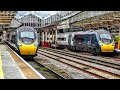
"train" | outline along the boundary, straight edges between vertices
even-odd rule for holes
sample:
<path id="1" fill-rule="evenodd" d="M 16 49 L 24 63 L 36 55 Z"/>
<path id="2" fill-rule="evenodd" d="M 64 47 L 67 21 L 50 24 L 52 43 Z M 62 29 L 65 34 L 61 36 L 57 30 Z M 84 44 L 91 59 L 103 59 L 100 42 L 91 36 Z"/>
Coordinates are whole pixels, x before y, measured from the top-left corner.
<path id="1" fill-rule="evenodd" d="M 70 49 L 74 51 L 83 51 L 91 53 L 95 55 L 105 52 L 114 52 L 115 46 L 114 40 L 112 35 L 111 35 L 109 31 L 102 29 L 98 29 L 100 30 L 96 30 L 80 31 L 72 32 L 60 33 L 57 35 L 57 39 L 56 43 L 57 48 L 59 48 L 66 49 L 64 48 Z"/>
<path id="2" fill-rule="evenodd" d="M 37 32 L 34 28 L 26 26 L 22 26 L 14 30 L 7 34 L 7 40 L 6 41 L 16 49 L 21 56 L 30 57 L 32 58 L 37 55 L 37 52 L 39 44 L 38 40 L 38 36 Z"/>
<path id="3" fill-rule="evenodd" d="M 68 37 L 70 33 L 64 33 L 66 34 L 60 33 L 62 34 L 58 34 L 57 37 L 57 43 L 56 41 L 57 45 L 57 48 L 64 48 L 62 49 L 67 48 L 68 44 Z"/>
<path id="4" fill-rule="evenodd" d="M 94 55 L 99 54 L 103 52 L 114 52 L 115 48 L 115 43 L 113 37 L 110 33 L 109 31 L 103 29 L 95 30 L 91 30 L 93 29 L 85 31 L 68 32 L 62 33 L 58 33 L 57 38 L 56 44 L 55 42 L 57 48 L 61 48 L 64 49 L 66 48 L 75 51 L 83 51 L 88 52 L 94 54 Z M 37 52 L 39 44 L 38 38 L 39 38 L 37 31 L 34 28 L 26 26 L 22 26 L 14 30 L 9 33 L 8 34 L 8 40 L 10 44 L 11 45 L 15 47 L 16 49 L 20 54 L 20 55 L 29 57 L 33 57 L 37 55 Z M 47 42 L 51 43 L 51 45 L 50 45 L 51 47 L 53 43 L 52 40 L 52 35 L 50 35 L 48 39 L 47 37 Z M 49 39 L 50 37 L 50 41 Z"/>
<path id="5" fill-rule="evenodd" d="M 115 45 L 115 50 L 116 54 L 120 53 L 120 35 L 118 33 L 116 34 L 117 33 L 113 34 L 112 35 L 114 39 Z"/>

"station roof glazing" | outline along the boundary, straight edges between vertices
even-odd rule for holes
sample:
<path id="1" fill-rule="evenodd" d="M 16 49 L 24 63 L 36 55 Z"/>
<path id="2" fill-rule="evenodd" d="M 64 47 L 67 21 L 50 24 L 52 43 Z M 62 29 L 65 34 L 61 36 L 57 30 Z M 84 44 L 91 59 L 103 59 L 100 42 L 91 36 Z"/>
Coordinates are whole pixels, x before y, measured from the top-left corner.
<path id="1" fill-rule="evenodd" d="M 32 14 L 37 16 L 41 18 L 45 18 L 49 16 L 53 15 L 61 11 L 18 11 L 18 12 L 15 17 L 16 18 L 18 19 L 24 17 L 24 16 L 29 14 L 32 13 Z"/>

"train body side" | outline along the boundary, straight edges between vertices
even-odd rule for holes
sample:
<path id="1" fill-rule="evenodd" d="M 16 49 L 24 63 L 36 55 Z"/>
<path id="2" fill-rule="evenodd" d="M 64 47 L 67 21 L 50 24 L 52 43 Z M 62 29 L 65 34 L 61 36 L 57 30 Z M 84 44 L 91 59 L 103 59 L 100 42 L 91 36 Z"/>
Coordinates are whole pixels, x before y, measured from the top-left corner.
<path id="1" fill-rule="evenodd" d="M 77 36 L 77 33 L 74 38 L 74 40 L 75 38 L 74 42 L 75 49 L 78 50 L 82 51 L 86 51 L 94 53 L 107 52 L 113 52 L 114 50 L 114 41 L 109 32 L 104 30 L 99 30 L 97 31 L 87 32 L 79 34 L 78 35 L 79 36 L 82 36 L 80 38 L 82 39 L 80 40 L 81 39 L 77 40 L 77 38 L 75 40 L 76 35 Z M 108 37 L 111 39 L 109 40 L 108 40 L 101 37 Z M 99 31 L 101 33 L 99 36 Z"/>
<path id="2" fill-rule="evenodd" d="M 58 42 L 59 47 L 61 45 L 66 45 L 68 49 L 76 50 L 81 51 L 86 51 L 92 53 L 108 52 L 113 52 L 114 50 L 114 41 L 111 35 L 108 31 L 104 30 L 99 30 L 93 31 L 95 30 L 89 30 L 91 31 L 87 31 L 83 32 L 85 31 L 73 32 L 69 33 L 65 33 L 62 35 L 60 34 L 59 33 L 58 38 L 63 36 L 64 35 L 65 36 L 66 35 L 68 36 L 64 38 L 69 41 L 66 41 L 66 43 L 63 41 L 59 41 L 59 39 L 57 40 Z"/>

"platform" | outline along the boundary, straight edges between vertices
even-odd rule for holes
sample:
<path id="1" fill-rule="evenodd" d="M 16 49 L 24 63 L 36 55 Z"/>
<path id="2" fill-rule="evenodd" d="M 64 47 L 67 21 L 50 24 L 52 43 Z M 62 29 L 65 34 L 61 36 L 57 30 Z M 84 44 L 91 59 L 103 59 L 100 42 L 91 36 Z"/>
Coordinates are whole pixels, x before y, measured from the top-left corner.
<path id="1" fill-rule="evenodd" d="M 0 70 L 1 68 L 0 72 L 1 76 L 0 74 L 1 77 L 0 78 L 3 79 L 25 79 L 26 78 L 21 71 L 11 56 L 7 50 L 6 51 L 5 45 L 4 45 L 0 43 L 0 55 L 1 59 L 0 62 L 2 62 L 0 66 Z"/>
<path id="2" fill-rule="evenodd" d="M 29 79 L 40 79 L 39 74 L 38 76 L 36 75 L 35 77 L 35 73 L 33 76 L 31 73 L 28 67 L 25 66 L 25 63 L 23 67 L 22 64 L 23 61 L 21 61 L 21 62 L 18 66 L 18 62 L 17 64 L 16 62 L 13 58 L 13 57 L 10 52 L 8 48 L 4 43 L 0 43 L 0 79 L 27 79 L 31 78 Z M 24 71 L 20 69 L 22 68 L 20 67 L 24 68 L 30 73 L 25 72 L 27 73 L 22 72 Z M 28 77 L 30 78 L 28 78 L 27 78 L 27 74 L 29 74 Z M 33 73 L 35 70 L 32 71 L 32 72 Z M 21 64 L 21 67 L 20 66 Z"/>

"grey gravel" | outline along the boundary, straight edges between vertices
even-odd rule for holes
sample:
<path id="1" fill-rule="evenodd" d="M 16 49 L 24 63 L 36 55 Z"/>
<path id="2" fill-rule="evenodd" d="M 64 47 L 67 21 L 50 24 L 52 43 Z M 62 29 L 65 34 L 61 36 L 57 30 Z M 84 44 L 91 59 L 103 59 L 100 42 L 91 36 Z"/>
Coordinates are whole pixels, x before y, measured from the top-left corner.
<path id="1" fill-rule="evenodd" d="M 93 63 L 85 61 L 78 59 L 73 58 L 71 57 L 58 54 L 54 53 L 56 55 L 58 55 L 62 57 L 67 58 L 74 61 L 78 61 L 78 62 L 82 63 L 95 67 L 105 70 L 111 72 L 113 72 L 120 75 L 120 70 L 119 70 L 112 68 L 101 65 L 100 65 Z M 48 52 L 50 51 L 45 51 Z M 52 51 L 51 53 L 53 53 Z"/>
<path id="2" fill-rule="evenodd" d="M 60 68 L 63 69 L 64 69 L 69 72 L 69 73 L 72 77 L 74 79 L 97 79 L 97 78 L 91 75 L 76 69 L 69 66 L 60 62 L 47 57 L 39 54 L 38 57 L 43 58 L 49 60 L 49 62 L 50 62 L 55 65 L 55 66 Z"/>

